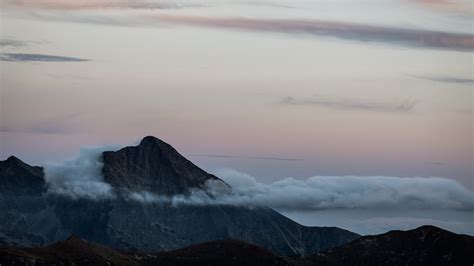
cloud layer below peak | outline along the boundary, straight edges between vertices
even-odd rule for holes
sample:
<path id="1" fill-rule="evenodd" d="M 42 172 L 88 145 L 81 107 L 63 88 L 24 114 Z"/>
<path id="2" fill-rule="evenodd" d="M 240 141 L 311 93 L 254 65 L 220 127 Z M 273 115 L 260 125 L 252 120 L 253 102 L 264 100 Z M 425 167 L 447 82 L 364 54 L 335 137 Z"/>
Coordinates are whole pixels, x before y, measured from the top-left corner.
<path id="1" fill-rule="evenodd" d="M 200 189 L 196 188 L 191 190 L 189 194 L 170 197 L 154 194 L 149 191 L 135 191 L 125 195 L 125 199 L 146 203 L 159 203 L 166 202 L 175 205 L 224 205 L 269 207 L 284 211 L 309 210 L 350 209 L 385 210 L 389 209 L 400 210 L 411 210 L 416 209 L 474 211 L 474 193 L 453 180 L 442 178 L 430 178 L 412 177 L 408 178 L 379 176 L 316 176 L 301 180 L 290 178 L 283 179 L 269 184 L 260 183 L 253 176 L 231 169 L 222 169 L 214 172 L 232 187 L 231 193 L 221 181 L 212 180 L 207 183 L 205 188 Z M 50 188 L 50 192 L 77 198 L 101 199 L 108 198 L 115 198 L 116 194 L 110 184 L 106 183 L 102 175 L 102 168 L 101 153 L 107 148 L 96 148 L 94 149 L 82 149 L 80 155 L 76 159 L 46 166 L 46 179 Z"/>

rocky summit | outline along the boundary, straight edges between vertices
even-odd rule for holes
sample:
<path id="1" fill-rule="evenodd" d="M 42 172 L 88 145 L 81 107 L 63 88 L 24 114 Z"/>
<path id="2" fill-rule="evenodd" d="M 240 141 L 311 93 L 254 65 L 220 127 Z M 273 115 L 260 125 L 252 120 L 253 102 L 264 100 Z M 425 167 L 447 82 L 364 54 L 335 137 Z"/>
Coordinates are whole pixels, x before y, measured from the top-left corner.
<path id="1" fill-rule="evenodd" d="M 22 194 L 31 193 L 35 194 L 42 193 L 45 188 L 45 183 L 43 178 L 44 172 L 42 167 L 35 166 L 31 166 L 23 162 L 19 159 L 14 156 L 11 156 L 4 161 L 0 161 L 0 193 L 17 194 Z"/>
<path id="2" fill-rule="evenodd" d="M 186 194 L 192 188 L 202 188 L 208 180 L 214 180 L 219 181 L 224 184 L 226 183 L 213 175 L 206 172 L 192 163 L 180 154 L 170 145 L 155 137 L 149 136 L 142 139 L 139 145 L 135 147 L 126 147 L 115 152 L 109 151 L 103 153 L 103 159 L 104 165 L 103 170 L 104 180 L 116 188 L 127 189 L 133 191 L 147 191 L 162 195 Z"/>
<path id="3" fill-rule="evenodd" d="M 181 205 L 177 206 L 164 202 L 142 202 L 119 196 L 104 199 L 78 198 L 53 193 L 47 189 L 42 168 L 30 166 L 16 158 L 10 158 L 0 163 L 0 200 L 0 245 L 19 246 L 42 246 L 66 239 L 69 235 L 76 235 L 83 239 L 127 251 L 153 252 L 172 250 L 208 241 L 228 239 L 239 239 L 265 248 L 279 255 L 307 255 L 346 243 L 358 237 L 355 233 L 335 227 L 309 227 L 298 224 L 270 208 L 220 205 Z M 201 189 L 209 180 L 220 182 L 228 187 L 223 181 L 201 169 L 182 156 L 170 145 L 154 137 L 145 137 L 138 146 L 124 148 L 115 152 L 105 151 L 99 160 L 103 160 L 103 180 L 110 184 L 118 195 L 122 193 L 147 191 L 155 194 L 171 196 L 178 194 L 185 195 L 192 189 Z M 32 189 L 35 193 L 26 193 Z"/>

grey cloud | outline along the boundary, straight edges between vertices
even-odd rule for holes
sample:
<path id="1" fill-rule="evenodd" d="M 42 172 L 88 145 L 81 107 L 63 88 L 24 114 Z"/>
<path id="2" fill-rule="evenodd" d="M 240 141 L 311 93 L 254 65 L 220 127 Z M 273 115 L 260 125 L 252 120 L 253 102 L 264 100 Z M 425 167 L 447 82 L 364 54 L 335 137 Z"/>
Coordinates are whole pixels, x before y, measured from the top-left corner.
<path id="1" fill-rule="evenodd" d="M 27 46 L 29 43 L 30 42 L 16 40 L 14 39 L 10 39 L 2 38 L 4 39 L 0 39 L 0 47 L 5 47 L 14 48 Z"/>
<path id="2" fill-rule="evenodd" d="M 30 127 L 24 127 L 26 128 L 18 127 L 0 126 L 0 132 L 9 133 L 25 133 L 44 134 L 49 134 L 56 135 L 69 134 L 73 132 L 61 126 L 48 126 L 39 124 L 35 124 Z"/>
<path id="3" fill-rule="evenodd" d="M 297 99 L 293 97 L 289 96 L 284 98 L 280 101 L 282 104 L 291 105 L 306 105 L 321 106 L 327 108 L 343 110 L 358 110 L 380 112 L 407 112 L 412 111 L 418 101 L 409 99 L 405 100 L 398 100 L 382 102 L 365 100 L 360 99 L 346 98 L 323 96 L 316 96 L 309 98 Z"/>
<path id="4" fill-rule="evenodd" d="M 249 156 L 240 156 L 228 155 L 208 154 L 192 154 L 189 156 L 200 157 L 220 158 L 240 159 L 247 159 L 266 160 L 285 161 L 303 161 L 303 159 L 294 158 L 276 157 L 269 157 Z"/>
<path id="5" fill-rule="evenodd" d="M 0 53 L 0 61 L 15 62 L 79 62 L 90 61 L 89 59 L 85 59 L 72 57 L 61 56 L 49 55 L 40 54 L 18 53 Z"/>
<path id="6" fill-rule="evenodd" d="M 31 45 L 35 45 L 47 43 L 47 41 L 41 40 L 41 41 L 21 40 L 16 39 L 12 37 L 5 36 L 4 38 L 0 38 L 0 47 L 13 49 L 16 48 L 26 47 Z"/>
<path id="7" fill-rule="evenodd" d="M 196 1 L 163 0 L 159 1 L 139 0 L 129 1 L 131 0 L 99 0 L 77 1 L 49 0 L 37 0 L 33 1 L 27 0 L 5 0 L 6 6 L 14 6 L 26 8 L 52 9 L 65 10 L 97 9 L 173 9 L 191 6 L 192 7 L 201 5 Z"/>
<path id="8" fill-rule="evenodd" d="M 470 78 L 462 78 L 446 76 L 426 75 L 428 76 L 418 75 L 408 75 L 411 77 L 426 80 L 438 82 L 449 83 L 462 84 L 467 85 L 471 85 L 474 83 L 474 79 Z"/>
<path id="9" fill-rule="evenodd" d="M 276 19 L 229 17 L 215 17 L 174 15 L 163 13 L 153 14 L 145 13 L 127 17 L 94 16 L 77 13 L 70 13 L 66 15 L 56 12 L 43 12 L 33 12 L 29 14 L 39 19 L 72 21 L 82 23 L 96 23 L 108 25 L 127 26 L 161 26 L 165 23 L 177 25 L 182 25 L 239 30 L 265 32 L 293 34 L 301 34 L 330 37 L 363 42 L 371 42 L 408 47 L 465 51 L 474 51 L 474 34 L 418 29 L 413 29 L 390 26 L 369 25 L 335 21 L 303 19 Z M 194 3 L 164 4 L 151 4 L 144 1 L 136 2 L 126 1 L 110 2 L 98 0 L 88 4 L 72 3 L 61 1 L 39 1 L 43 3 L 33 3 L 29 1 L 18 2 L 12 0 L 12 4 L 31 8 L 40 7 L 44 9 L 63 9 L 72 10 L 106 8 L 158 9 L 179 8 L 197 5 Z"/>
<path id="10" fill-rule="evenodd" d="M 342 22 L 315 20 L 273 19 L 257 19 L 234 17 L 212 17 L 184 16 L 160 14 L 154 17 L 159 21 L 183 25 L 223 28 L 257 31 L 268 32 L 276 32 L 296 34 L 304 34 L 333 37 L 344 39 L 361 41 L 366 42 L 378 42 L 382 43 L 425 48 L 442 49 L 462 51 L 470 51 L 474 50 L 474 35 L 468 34 L 405 28 L 358 24 Z"/>

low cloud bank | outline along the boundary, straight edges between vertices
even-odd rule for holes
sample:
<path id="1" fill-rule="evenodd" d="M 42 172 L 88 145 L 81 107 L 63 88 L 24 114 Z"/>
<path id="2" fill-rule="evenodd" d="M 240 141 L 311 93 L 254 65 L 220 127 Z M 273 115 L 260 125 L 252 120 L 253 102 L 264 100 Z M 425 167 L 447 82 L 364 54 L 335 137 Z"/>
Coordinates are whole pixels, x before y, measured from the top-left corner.
<path id="1" fill-rule="evenodd" d="M 293 178 L 288 178 L 268 184 L 259 183 L 253 176 L 231 169 L 222 169 L 215 173 L 232 187 L 232 192 L 228 193 L 219 181 L 209 181 L 204 190 L 195 189 L 188 195 L 179 195 L 172 197 L 159 196 L 149 192 L 133 192 L 129 198 L 145 203 L 168 202 L 175 206 L 182 205 L 224 205 L 269 207 L 284 211 L 289 210 L 302 210 L 351 209 L 432 209 L 448 209 L 468 211 L 474 210 L 474 194 L 454 180 L 442 178 L 426 178 L 416 177 L 408 178 L 377 176 L 370 177 L 352 176 L 339 177 L 335 176 L 319 176 L 311 177 L 305 180 L 297 180 Z"/>
<path id="2" fill-rule="evenodd" d="M 81 149 L 79 156 L 75 159 L 57 163 L 50 163 L 45 166 L 45 179 L 49 186 L 49 192 L 66 196 L 76 199 L 79 198 L 98 199 L 113 198 L 115 197 L 111 185 L 105 182 L 102 175 L 103 161 L 102 163 L 101 156 L 102 152 L 106 150 L 110 150 L 111 147 L 103 147 L 101 148 L 85 148 Z"/>
<path id="3" fill-rule="evenodd" d="M 288 178 L 269 184 L 258 183 L 255 178 L 247 174 L 230 169 L 223 169 L 215 173 L 233 187 L 232 195 L 222 197 L 221 201 L 234 204 L 253 204 L 267 206 L 284 210 L 350 209 L 358 208 L 367 209 L 383 209 L 387 208 L 402 209 L 447 209 L 474 210 L 474 193 L 453 180 L 442 178 L 426 178 L 414 177 L 408 178 L 377 176 L 370 177 L 354 176 L 319 176 L 311 177 L 305 180 L 299 180 Z"/>
<path id="4" fill-rule="evenodd" d="M 169 203 L 174 206 L 185 205 L 221 205 L 269 207 L 282 211 L 307 210 L 354 209 L 370 209 L 377 210 L 397 209 L 402 210 L 417 209 L 474 211 L 474 193 L 453 180 L 442 178 L 428 178 L 414 177 L 408 178 L 377 176 L 370 177 L 354 176 L 316 176 L 301 180 L 288 178 L 268 184 L 260 183 L 253 176 L 231 169 L 221 169 L 214 173 L 232 187 L 231 193 L 223 182 L 214 180 L 208 182 L 203 189 L 192 189 L 189 194 L 172 196 L 158 195 L 148 191 L 114 191 L 111 185 L 105 182 L 102 173 L 103 164 L 101 160 L 101 155 L 104 150 L 116 150 L 110 147 L 82 149 L 79 156 L 75 159 L 59 163 L 46 165 L 45 169 L 49 192 L 69 196 L 73 198 L 86 198 L 95 200 L 116 198 L 117 194 L 128 200 L 146 203 Z"/>

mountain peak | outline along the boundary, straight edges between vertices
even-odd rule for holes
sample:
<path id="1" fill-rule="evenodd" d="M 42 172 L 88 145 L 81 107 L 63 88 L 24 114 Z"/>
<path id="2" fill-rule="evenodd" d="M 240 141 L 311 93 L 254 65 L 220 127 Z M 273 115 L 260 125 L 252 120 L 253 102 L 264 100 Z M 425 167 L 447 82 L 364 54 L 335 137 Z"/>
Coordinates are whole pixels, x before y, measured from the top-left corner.
<path id="1" fill-rule="evenodd" d="M 12 155 L 13 156 L 9 156 L 6 160 L 6 161 L 11 163 L 12 162 L 22 162 L 20 159 Z"/>
<path id="2" fill-rule="evenodd" d="M 43 190 L 45 185 L 43 168 L 36 166 L 31 166 L 14 156 L 10 156 L 5 160 L 0 162 L 0 192 L 9 193 L 25 192 L 26 193 L 39 193 Z"/>
<path id="3" fill-rule="evenodd" d="M 163 195 L 184 194 L 188 192 L 193 188 L 200 188 L 204 187 L 207 181 L 212 180 L 220 181 L 225 184 L 222 180 L 206 172 L 185 158 L 169 144 L 153 136 L 147 136 L 143 138 L 138 146 L 134 146 L 126 147 L 114 152 L 109 151 L 103 153 L 103 160 L 104 164 L 103 171 L 105 181 L 109 183 L 116 188 L 138 192 L 145 191 Z"/>
<path id="4" fill-rule="evenodd" d="M 152 143 L 165 143 L 165 142 L 158 138 L 150 135 L 151 136 L 145 136 L 141 141 L 139 145 L 142 146 L 142 145 L 146 145 Z"/>

